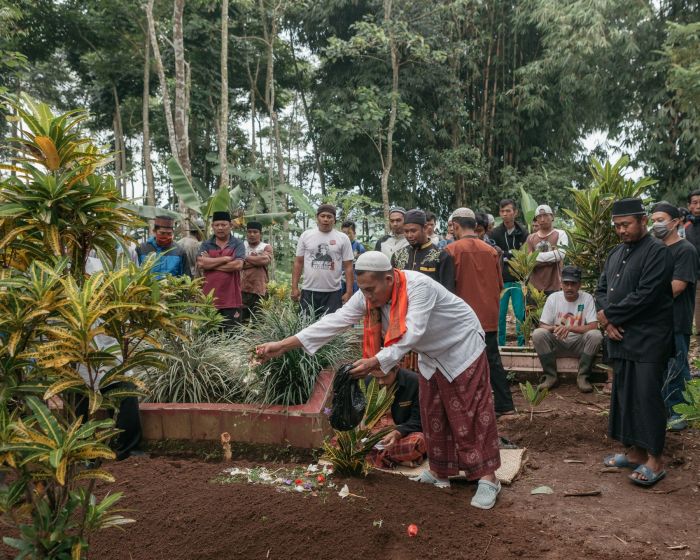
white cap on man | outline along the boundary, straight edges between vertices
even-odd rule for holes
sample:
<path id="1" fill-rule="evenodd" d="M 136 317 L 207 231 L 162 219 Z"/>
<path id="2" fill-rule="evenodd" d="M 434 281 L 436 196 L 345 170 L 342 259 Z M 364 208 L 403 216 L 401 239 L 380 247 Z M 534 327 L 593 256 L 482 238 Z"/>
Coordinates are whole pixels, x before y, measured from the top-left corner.
<path id="1" fill-rule="evenodd" d="M 550 206 L 545 204 L 542 204 L 537 207 L 535 211 L 535 216 L 546 214 L 553 215 L 553 212 Z"/>
<path id="2" fill-rule="evenodd" d="M 383 272 L 392 270 L 392 265 L 388 257 L 383 253 L 379 251 L 368 251 L 360 255 L 359 255 L 355 264 L 355 270 L 359 272 L 362 271 Z"/>
<path id="3" fill-rule="evenodd" d="M 475 213 L 471 209 L 464 207 L 460 207 L 453 212 L 450 219 L 457 218 L 470 218 L 475 219 Z"/>

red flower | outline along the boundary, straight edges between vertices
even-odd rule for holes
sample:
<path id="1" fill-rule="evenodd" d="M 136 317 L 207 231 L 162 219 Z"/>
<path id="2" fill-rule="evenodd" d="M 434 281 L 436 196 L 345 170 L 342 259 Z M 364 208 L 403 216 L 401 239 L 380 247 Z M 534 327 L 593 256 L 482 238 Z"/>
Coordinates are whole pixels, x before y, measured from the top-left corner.
<path id="1" fill-rule="evenodd" d="M 323 474 L 319 474 L 317 477 L 317 481 L 319 484 L 323 484 L 325 481 L 325 477 Z"/>
<path id="2" fill-rule="evenodd" d="M 415 537 L 418 533 L 418 526 L 414 524 L 410 524 L 407 529 L 407 534 L 408 532 L 409 537 Z"/>
<path id="3" fill-rule="evenodd" d="M 295 482 L 296 485 L 300 485 L 303 484 L 303 480 L 299 479 L 296 479 Z"/>

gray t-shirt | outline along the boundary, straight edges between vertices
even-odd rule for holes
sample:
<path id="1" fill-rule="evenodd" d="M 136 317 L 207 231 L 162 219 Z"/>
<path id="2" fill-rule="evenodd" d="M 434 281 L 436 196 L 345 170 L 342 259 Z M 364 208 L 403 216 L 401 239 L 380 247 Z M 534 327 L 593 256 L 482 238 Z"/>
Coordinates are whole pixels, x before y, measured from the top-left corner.
<path id="1" fill-rule="evenodd" d="M 586 292 L 580 291 L 577 300 L 573 302 L 567 301 L 562 290 L 550 295 L 547 299 L 540 318 L 540 321 L 545 324 L 555 326 L 561 325 L 572 326 L 582 326 L 597 321 L 596 309 L 594 300 L 592 296 Z"/>
<path id="2" fill-rule="evenodd" d="M 333 292 L 341 289 L 341 276 L 344 261 L 353 261 L 352 245 L 347 235 L 336 230 L 325 233 L 320 231 L 316 228 L 304 232 L 299 239 L 297 246 L 296 257 L 304 257 L 303 281 L 302 289 L 311 291 L 324 292 Z"/>

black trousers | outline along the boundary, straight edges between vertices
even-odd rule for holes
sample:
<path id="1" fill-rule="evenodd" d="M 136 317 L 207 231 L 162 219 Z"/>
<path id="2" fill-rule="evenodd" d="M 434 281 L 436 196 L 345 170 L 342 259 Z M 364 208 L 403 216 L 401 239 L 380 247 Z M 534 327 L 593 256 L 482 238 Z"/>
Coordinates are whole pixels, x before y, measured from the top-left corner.
<path id="1" fill-rule="evenodd" d="M 260 300 L 262 299 L 262 296 L 258 294 L 250 292 L 242 292 L 243 307 L 241 311 L 242 311 L 242 317 L 243 321 L 250 321 L 252 315 L 257 313 L 259 309 Z"/>
<path id="2" fill-rule="evenodd" d="M 663 381 L 667 363 L 641 362 L 612 358 L 614 372 L 609 419 L 609 436 L 627 446 L 637 446 L 656 456 L 661 455 L 665 444 L 667 415 L 662 393 Z"/>
<path id="3" fill-rule="evenodd" d="M 224 317 L 224 320 L 221 324 L 221 328 L 224 330 L 232 329 L 238 326 L 242 321 L 243 314 L 241 308 L 226 308 L 224 309 L 218 309 L 218 313 Z"/>
<path id="4" fill-rule="evenodd" d="M 319 292 L 307 290 L 302 290 L 300 304 L 303 311 L 311 312 L 318 317 L 327 313 L 333 313 L 342 307 L 342 295 L 340 290 L 333 292 Z"/>
<path id="5" fill-rule="evenodd" d="M 496 415 L 515 410 L 506 372 L 502 364 L 498 344 L 498 335 L 497 331 L 485 332 L 485 337 L 487 358 L 489 365 L 491 386 L 494 393 L 494 402 Z"/>
<path id="6" fill-rule="evenodd" d="M 140 421 L 138 397 L 127 397 L 121 400 L 121 401 L 115 425 L 116 429 L 122 430 L 111 444 L 113 450 L 117 456 L 117 460 L 122 460 L 128 458 L 131 451 L 137 449 L 142 437 L 142 429 Z M 88 409 L 89 403 L 87 398 L 81 397 L 76 403 L 76 415 L 81 416 L 86 420 L 88 413 Z M 119 389 L 126 390 L 134 390 L 133 384 L 128 383 L 115 383 L 108 386 L 101 391 L 107 395 L 110 391 Z"/>

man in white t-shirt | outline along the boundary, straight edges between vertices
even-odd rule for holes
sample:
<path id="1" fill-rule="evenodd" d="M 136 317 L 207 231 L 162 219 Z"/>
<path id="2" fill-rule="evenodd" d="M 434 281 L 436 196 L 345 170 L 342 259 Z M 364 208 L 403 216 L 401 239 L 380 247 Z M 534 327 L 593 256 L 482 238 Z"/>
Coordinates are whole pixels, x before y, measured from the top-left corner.
<path id="1" fill-rule="evenodd" d="M 347 278 L 353 278 L 353 252 L 351 242 L 347 235 L 334 229 L 336 218 L 336 208 L 329 204 L 321 204 L 317 210 L 317 228 L 305 231 L 298 241 L 292 276 L 292 287 L 291 296 L 293 300 L 300 301 L 302 309 L 319 315 L 336 312 L 353 294 L 353 283 L 348 284 L 345 294 L 341 294 L 341 278 L 343 269 Z M 298 286 L 303 270 L 303 282 L 301 291 Z"/>
<path id="2" fill-rule="evenodd" d="M 556 386 L 558 382 L 556 358 L 565 356 L 579 358 L 579 366 L 577 378 L 577 384 L 580 391 L 586 393 L 593 391 L 589 378 L 597 353 L 602 341 L 602 335 L 599 330 L 594 299 L 590 294 L 580 291 L 581 279 L 581 271 L 573 266 L 567 266 L 562 269 L 561 280 L 562 290 L 551 294 L 547 299 L 541 315 L 539 327 L 532 334 L 533 344 L 540 360 L 544 374 L 538 387 L 550 389 Z"/>

